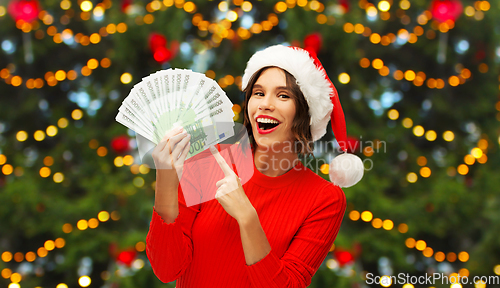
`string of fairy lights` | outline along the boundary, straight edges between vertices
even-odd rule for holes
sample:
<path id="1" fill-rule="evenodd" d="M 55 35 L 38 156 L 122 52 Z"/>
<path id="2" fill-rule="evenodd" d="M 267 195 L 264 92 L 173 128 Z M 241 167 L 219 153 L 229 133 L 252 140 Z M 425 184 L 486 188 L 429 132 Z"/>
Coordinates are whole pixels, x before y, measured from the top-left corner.
<path id="1" fill-rule="evenodd" d="M 237 9 L 230 10 L 227 1 L 221 1 L 218 6 L 219 10 L 227 13 L 227 18 L 215 23 L 203 19 L 203 14 L 195 13 L 197 8 L 194 3 L 181 0 L 153 0 L 146 5 L 147 15 L 134 18 L 137 25 L 152 24 L 155 19 L 153 13 L 165 10 L 173 6 L 193 15 L 191 23 L 198 28 L 198 34 L 203 37 L 211 33 L 211 41 L 203 41 L 207 49 L 218 46 L 223 39 L 232 39 L 247 40 L 254 34 L 269 31 L 280 23 L 277 15 L 297 6 L 307 11 L 311 10 L 318 12 L 316 20 L 319 24 L 335 25 L 336 21 L 335 17 L 323 14 L 325 7 L 320 1 L 292 0 L 281 1 L 275 4 L 274 13 L 270 13 L 266 20 L 254 24 L 248 29 L 241 27 L 235 30 L 231 29 L 232 23 L 238 19 L 242 12 L 248 12 L 254 9 L 250 1 L 232 0 Z M 47 35 L 51 37 L 55 43 L 62 43 L 70 39 L 83 46 L 100 43 L 103 37 L 117 33 L 125 33 L 128 29 L 127 23 L 109 24 L 100 28 L 98 32 L 86 35 L 66 29 L 59 32 L 54 24 L 54 16 L 46 11 L 40 11 L 39 18 L 47 28 L 43 31 L 39 22 L 29 23 L 21 21 L 16 22 L 16 27 L 26 33 L 34 31 L 35 38 L 42 39 Z M 412 45 L 422 36 L 432 39 L 436 37 L 436 31 L 445 33 L 454 28 L 454 23 L 450 21 L 439 24 L 433 20 L 430 24 L 430 29 L 425 31 L 423 27 L 433 18 L 429 11 L 425 11 L 417 17 L 418 24 L 411 32 L 402 28 L 396 34 L 392 33 L 381 35 L 360 23 L 343 23 L 343 30 L 347 33 L 356 33 L 368 38 L 371 43 L 387 46 L 401 38 Z M 0 71 L 0 76 L 7 84 L 17 87 L 24 83 L 28 89 L 40 89 L 45 85 L 54 86 L 65 80 L 75 80 L 79 75 L 88 76 L 98 67 L 108 68 L 112 63 L 109 58 L 99 60 L 90 58 L 80 71 L 71 70 L 67 71 L 46 72 L 43 78 L 33 78 L 25 80 L 20 76 L 11 74 L 15 69 L 15 64 L 10 64 Z M 450 76 L 448 79 L 430 78 L 423 72 L 395 70 L 391 76 L 396 80 L 406 80 L 417 86 L 425 85 L 431 89 L 443 89 L 447 84 L 453 87 L 463 84 L 471 77 L 471 71 L 463 67 L 457 67 L 459 74 Z M 48 240 L 34 252 L 2 252 L 1 259 L 5 262 L 32 262 L 38 257 L 46 257 L 50 251 L 64 247 L 66 243 L 62 237 L 54 240 Z M 436 252 L 423 241 L 408 237 L 404 244 L 409 248 L 414 248 L 422 252 L 425 257 L 432 257 L 439 262 L 468 261 L 469 255 L 466 251 L 445 253 L 440 251 Z M 487 160 L 488 139 L 480 139 L 475 147 L 464 158 L 464 163 L 456 167 L 448 167 L 447 172 L 449 176 L 455 176 L 457 172 L 462 175 L 467 175 L 470 166 L 476 162 L 484 164 Z M 360 220 L 371 223 L 375 229 L 382 228 L 389 231 L 396 227 L 391 219 L 374 218 L 372 212 L 351 210 L 348 217 L 353 221 Z M 100 17 L 112 6 L 111 0 L 105 0 L 94 7 L 92 2 L 79 0 L 78 5 L 82 11 L 78 16 L 86 22 L 93 16 Z M 393 1 L 379 1 L 378 7 L 366 0 L 359 0 L 359 7 L 365 10 L 368 16 L 378 16 L 385 21 L 391 18 L 390 10 Z M 118 212 L 100 211 L 96 218 L 78 220 L 76 226 L 78 230 L 94 229 L 102 222 L 119 219 Z M 145 165 L 134 164 L 135 160 L 132 155 L 116 156 L 113 161 L 116 167 L 130 166 L 131 174 L 149 174 L 149 168 Z M 39 129 L 32 134 L 35 141 L 42 141 L 48 137 L 55 137 L 59 130 L 68 127 L 68 119 L 60 118 L 56 125 L 49 125 L 45 131 Z M 426 130 L 420 125 L 413 125 L 413 119 L 403 118 L 402 125 L 411 130 L 416 137 L 424 137 L 429 141 L 436 141 L 437 133 L 432 130 Z M 475 1 L 474 6 L 465 7 L 464 14 L 479 21 L 484 18 L 484 13 L 490 9 L 490 3 L 486 1 Z M 60 183 L 65 180 L 62 172 L 52 173 L 50 168 L 55 160 L 49 156 L 43 159 L 44 166 L 39 171 L 40 177 L 47 178 L 53 175 L 53 182 Z M 362 68 L 374 67 L 381 76 L 390 76 L 390 71 L 381 59 L 362 58 L 359 63 Z M 6 155 L 0 154 L 0 164 L 4 175 L 13 174 L 18 177 L 23 176 L 23 168 L 8 164 Z M 67 12 L 59 19 L 62 25 L 68 25 L 75 14 L 70 0 L 61 0 L 60 7 Z M 401 0 L 396 15 L 403 24 L 409 24 L 411 19 L 405 12 L 411 5 L 409 0 Z M 241 88 L 241 76 L 226 75 L 217 80 L 222 89 L 234 84 Z M 1 271 L 1 277 L 12 280 L 13 288 L 20 287 L 21 275 L 6 268 Z M 426 178 L 432 175 L 425 156 L 419 156 L 416 163 L 422 167 L 419 172 L 422 177 Z M 103 157 L 108 154 L 108 148 L 99 145 L 98 141 L 94 139 L 89 142 L 89 148 L 95 149 L 98 156 Z M 29 138 L 27 131 L 18 131 L 15 138 L 21 143 Z M 446 131 L 441 135 L 445 141 L 452 142 L 455 137 L 453 131 Z M 345 84 L 350 83 L 350 76 L 346 73 L 341 73 L 338 78 L 340 83 Z M 392 108 L 387 115 L 390 120 L 399 120 L 399 112 Z M 126 84 L 132 81 L 131 73 L 123 73 L 120 78 L 122 83 Z M 80 120 L 83 116 L 81 109 L 75 109 L 71 115 L 74 120 Z M 90 286 L 90 277 L 82 276 L 79 281 L 81 287 Z M 415 183 L 418 177 L 415 172 L 409 172 L 406 178 L 408 182 Z M 138 175 L 133 181 L 135 187 L 143 187 L 144 179 Z M 61 229 L 65 233 L 71 233 L 74 226 L 66 222 Z M 397 226 L 399 233 L 406 233 L 409 225 L 402 223 Z M 372 147 L 365 147 L 363 154 L 369 158 L 374 152 Z M 489 67 L 482 62 L 477 69 L 482 73 L 486 73 Z M 145 251 L 144 242 L 138 242 L 135 249 L 139 252 Z M 234 108 L 236 121 L 242 107 L 236 104 Z M 209 70 L 205 74 L 215 80 L 215 71 Z M 468 274 L 468 269 L 462 268 L 458 273 L 463 276 Z M 0 18 L 6 14 L 5 7 L 0 6 Z M 322 166 L 321 172 L 328 175 L 328 166 Z M 500 264 L 493 269 L 500 276 Z M 56 288 L 67 288 L 67 284 L 61 283 Z M 500 101 L 496 104 L 496 109 L 500 112 Z"/>

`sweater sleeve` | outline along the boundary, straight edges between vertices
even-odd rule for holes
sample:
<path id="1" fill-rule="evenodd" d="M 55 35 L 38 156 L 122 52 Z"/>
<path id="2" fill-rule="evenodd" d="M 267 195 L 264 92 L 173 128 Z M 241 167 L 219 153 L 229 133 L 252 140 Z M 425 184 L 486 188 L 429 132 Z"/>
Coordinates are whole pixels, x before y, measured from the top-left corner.
<path id="1" fill-rule="evenodd" d="M 185 271 L 191 262 L 193 253 L 192 230 L 192 226 L 195 219 L 200 208 L 200 204 L 187 207 L 182 187 L 187 188 L 184 190 L 191 190 L 196 188 L 192 185 L 187 187 L 189 181 L 183 181 L 183 185 L 179 185 L 178 193 L 179 205 L 179 214 L 173 223 L 166 224 L 159 214 L 153 208 L 153 214 L 146 240 L 146 251 L 154 273 L 163 283 L 171 282 L 179 278 Z"/>
<path id="2" fill-rule="evenodd" d="M 314 207 L 293 238 L 289 247 L 281 259 L 276 254 L 273 250 L 265 257 L 258 262 L 247 267 L 248 274 L 253 287 L 307 287 L 311 282 L 313 276 L 319 268 L 330 249 L 338 233 L 346 208 L 346 200 L 344 194 L 340 187 L 330 184 L 320 190 L 315 201 Z"/>

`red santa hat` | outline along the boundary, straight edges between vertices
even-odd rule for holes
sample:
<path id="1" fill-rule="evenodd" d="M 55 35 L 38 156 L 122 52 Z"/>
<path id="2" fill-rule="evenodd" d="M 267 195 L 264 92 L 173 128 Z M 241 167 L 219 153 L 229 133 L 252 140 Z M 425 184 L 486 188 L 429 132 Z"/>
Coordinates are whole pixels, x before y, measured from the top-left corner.
<path id="1" fill-rule="evenodd" d="M 324 68 L 316 56 L 301 48 L 278 45 L 274 45 L 255 53 L 249 60 L 242 79 L 242 90 L 246 89 L 250 79 L 261 68 L 274 66 L 285 70 L 294 76 L 309 106 L 310 124 L 313 141 L 317 141 L 326 134 L 326 129 L 329 121 L 331 120 L 332 130 L 341 149 L 346 152 L 334 158 L 330 163 L 329 171 L 330 179 L 333 183 L 341 187 L 349 187 L 354 185 L 362 178 L 364 170 L 364 165 L 360 158 L 353 154 L 347 153 L 347 139 L 345 119 L 336 88 L 330 80 Z"/>

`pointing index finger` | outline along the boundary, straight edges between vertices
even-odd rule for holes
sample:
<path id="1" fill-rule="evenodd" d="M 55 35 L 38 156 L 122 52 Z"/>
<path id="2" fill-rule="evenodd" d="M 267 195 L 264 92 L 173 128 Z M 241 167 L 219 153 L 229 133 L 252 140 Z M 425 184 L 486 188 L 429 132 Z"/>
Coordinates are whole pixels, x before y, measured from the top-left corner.
<path id="1" fill-rule="evenodd" d="M 234 172 L 229 166 L 225 160 L 220 154 L 216 148 L 213 145 L 209 147 L 212 154 L 215 158 L 220 167 L 226 176 L 234 174 Z"/>

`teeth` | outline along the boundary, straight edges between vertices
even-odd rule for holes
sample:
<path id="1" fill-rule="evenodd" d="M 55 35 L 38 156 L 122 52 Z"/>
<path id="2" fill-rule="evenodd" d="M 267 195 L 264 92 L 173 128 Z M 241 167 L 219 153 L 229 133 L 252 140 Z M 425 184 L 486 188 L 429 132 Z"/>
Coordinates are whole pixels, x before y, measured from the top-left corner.
<path id="1" fill-rule="evenodd" d="M 271 119 L 267 118 L 259 118 L 258 117 L 257 122 L 263 123 L 267 123 L 278 124 L 280 123 L 276 120 Z"/>

